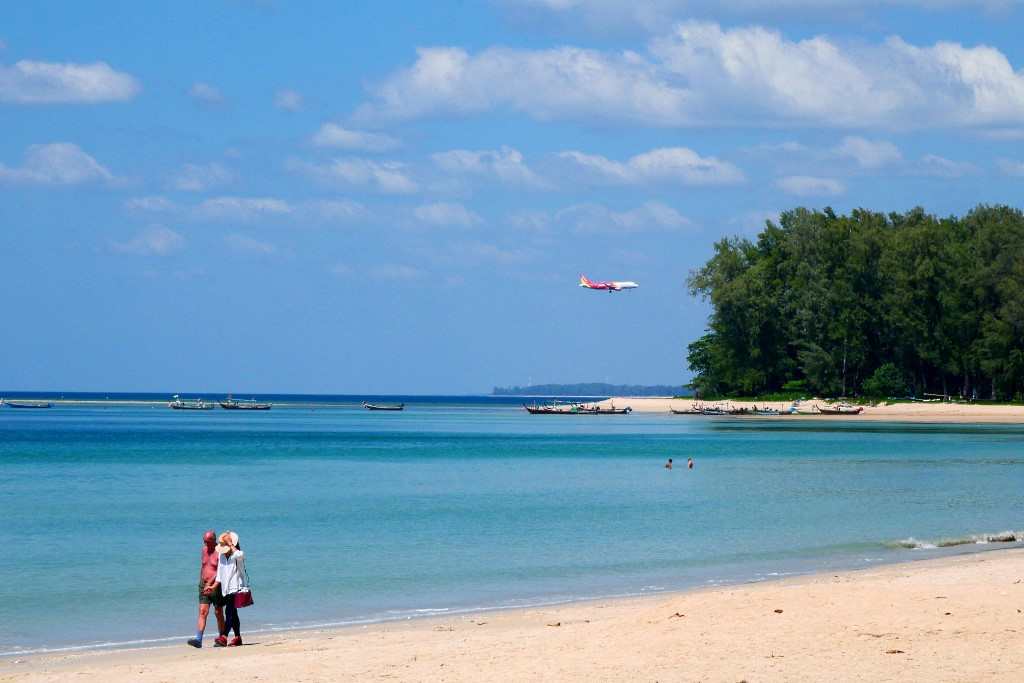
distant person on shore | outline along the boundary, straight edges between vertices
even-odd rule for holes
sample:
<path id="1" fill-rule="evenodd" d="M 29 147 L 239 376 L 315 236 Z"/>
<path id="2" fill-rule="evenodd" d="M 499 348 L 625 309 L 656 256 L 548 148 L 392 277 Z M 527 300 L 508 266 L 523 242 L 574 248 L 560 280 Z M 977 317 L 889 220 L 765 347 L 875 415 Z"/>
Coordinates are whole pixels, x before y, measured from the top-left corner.
<path id="1" fill-rule="evenodd" d="M 694 467 L 694 462 L 692 457 L 690 457 L 689 459 L 688 457 L 687 468 L 691 471 Z"/>
<path id="2" fill-rule="evenodd" d="M 198 648 L 202 648 L 202 641 L 211 605 L 214 607 L 219 633 L 224 631 L 223 597 L 219 587 L 215 587 L 219 556 L 216 551 L 216 534 L 212 529 L 204 533 L 200 559 L 200 572 L 198 590 L 199 612 L 195 637 L 187 641 L 189 645 Z"/>
<path id="3" fill-rule="evenodd" d="M 221 591 L 224 597 L 226 613 L 226 620 L 215 643 L 216 646 L 241 646 L 240 623 L 235 602 L 236 595 L 245 584 L 243 578 L 245 570 L 245 558 L 240 546 L 238 534 L 228 530 L 220 535 L 215 551 L 219 554 L 215 587 Z M 230 642 L 226 639 L 230 631 L 234 632 L 234 637 Z"/>
<path id="4" fill-rule="evenodd" d="M 664 467 L 666 469 L 672 470 L 673 466 L 673 459 L 669 457 Z"/>

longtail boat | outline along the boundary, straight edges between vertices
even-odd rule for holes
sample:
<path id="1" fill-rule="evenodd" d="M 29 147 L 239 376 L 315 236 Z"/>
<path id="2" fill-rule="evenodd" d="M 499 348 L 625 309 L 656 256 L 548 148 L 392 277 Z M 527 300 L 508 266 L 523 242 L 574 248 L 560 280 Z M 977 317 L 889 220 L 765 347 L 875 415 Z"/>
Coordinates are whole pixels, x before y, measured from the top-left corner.
<path id="1" fill-rule="evenodd" d="M 404 403 L 391 405 L 373 404 L 367 402 L 363 402 L 363 407 L 368 410 L 375 411 L 400 411 L 404 410 Z"/>
<path id="2" fill-rule="evenodd" d="M 272 407 L 272 403 L 259 403 L 252 399 L 245 401 L 240 401 L 236 400 L 229 394 L 226 400 L 218 402 L 222 408 L 228 410 L 268 410 Z"/>
<path id="3" fill-rule="evenodd" d="M 182 399 L 176 394 L 168 404 L 171 409 L 180 410 L 214 410 L 214 404 L 201 398 L 193 399 Z"/>
<path id="4" fill-rule="evenodd" d="M 45 401 L 13 401 L 4 399 L 0 399 L 0 405 L 7 405 L 12 408 L 29 409 L 39 409 L 52 408 L 52 403 Z"/>

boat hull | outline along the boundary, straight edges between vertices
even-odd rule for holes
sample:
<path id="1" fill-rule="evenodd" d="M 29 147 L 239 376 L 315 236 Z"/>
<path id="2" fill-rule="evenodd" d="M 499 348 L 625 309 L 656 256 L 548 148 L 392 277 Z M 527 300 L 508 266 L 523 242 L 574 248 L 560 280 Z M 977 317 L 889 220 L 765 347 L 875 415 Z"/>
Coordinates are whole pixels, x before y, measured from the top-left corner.
<path id="1" fill-rule="evenodd" d="M 404 403 L 399 405 L 389 406 L 379 405 L 364 403 L 363 406 L 366 409 L 372 411 L 378 411 L 395 412 L 404 410 Z"/>

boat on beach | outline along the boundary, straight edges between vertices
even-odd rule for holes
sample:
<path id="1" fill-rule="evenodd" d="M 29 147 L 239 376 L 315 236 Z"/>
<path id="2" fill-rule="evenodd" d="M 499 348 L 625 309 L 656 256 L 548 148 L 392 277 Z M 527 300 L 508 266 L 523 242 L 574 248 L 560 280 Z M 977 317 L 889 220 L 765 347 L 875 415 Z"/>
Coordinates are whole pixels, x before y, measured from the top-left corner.
<path id="1" fill-rule="evenodd" d="M 235 399 L 229 394 L 226 400 L 218 402 L 224 410 L 268 410 L 272 407 L 272 403 L 257 403 L 254 398 L 244 401 L 239 401 Z"/>
<path id="2" fill-rule="evenodd" d="M 175 394 L 172 399 L 168 404 L 169 408 L 177 410 L 214 410 L 214 404 L 201 398 L 193 399 L 182 399 L 179 395 Z"/>
<path id="3" fill-rule="evenodd" d="M 670 408 L 670 413 L 677 415 L 700 415 L 702 411 L 694 409 L 684 409 L 680 410 L 678 409 Z"/>
<path id="4" fill-rule="evenodd" d="M 819 405 L 817 409 L 819 414 L 824 415 L 855 415 L 860 414 L 863 410 L 863 406 L 854 406 L 847 404 L 837 404 L 835 405 Z"/>
<path id="5" fill-rule="evenodd" d="M 0 399 L 0 405 L 6 405 L 12 408 L 27 409 L 42 409 L 51 408 L 52 404 L 47 401 L 13 401 L 5 399 Z"/>
<path id="6" fill-rule="evenodd" d="M 522 405 L 529 414 L 584 415 L 624 415 L 632 412 L 632 407 L 617 408 L 613 405 L 606 408 L 595 404 L 589 405 L 583 403 L 565 402 L 555 400 L 547 404 Z"/>
<path id="7" fill-rule="evenodd" d="M 404 410 L 404 403 L 396 404 L 372 404 L 367 402 L 363 402 L 362 405 L 365 409 L 373 411 L 400 411 Z"/>

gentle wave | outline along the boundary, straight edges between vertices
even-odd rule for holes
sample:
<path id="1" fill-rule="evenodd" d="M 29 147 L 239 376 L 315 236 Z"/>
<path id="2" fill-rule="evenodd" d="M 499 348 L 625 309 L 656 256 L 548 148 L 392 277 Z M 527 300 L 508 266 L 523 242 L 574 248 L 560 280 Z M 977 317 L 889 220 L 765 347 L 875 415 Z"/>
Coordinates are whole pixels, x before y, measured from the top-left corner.
<path id="1" fill-rule="evenodd" d="M 996 543 L 1005 543 L 1024 542 L 1024 532 L 1018 531 L 1005 531 L 991 534 L 974 534 L 958 537 L 948 537 L 932 540 L 920 540 L 912 537 L 887 543 L 889 547 L 909 549 L 926 549 L 947 548 L 965 545 L 978 545 Z"/>

